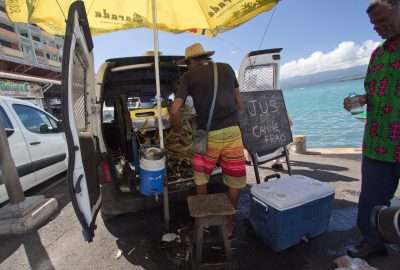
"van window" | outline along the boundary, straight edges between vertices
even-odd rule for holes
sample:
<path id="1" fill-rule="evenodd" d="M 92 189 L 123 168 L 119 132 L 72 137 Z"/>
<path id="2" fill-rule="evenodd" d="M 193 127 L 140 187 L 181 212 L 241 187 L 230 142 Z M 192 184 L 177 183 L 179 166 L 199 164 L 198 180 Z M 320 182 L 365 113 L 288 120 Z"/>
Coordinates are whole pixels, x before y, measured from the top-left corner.
<path id="1" fill-rule="evenodd" d="M 13 104 L 13 107 L 24 126 L 28 130 L 35 133 L 51 133 L 55 131 L 57 126 L 55 120 L 51 121 L 49 116 L 43 112 L 37 109 L 25 105 Z"/>
<path id="2" fill-rule="evenodd" d="M 5 129 L 12 129 L 13 127 L 10 121 L 3 108 L 0 105 L 0 118 L 2 121 L 3 125 Z"/>
<path id="3" fill-rule="evenodd" d="M 274 90 L 275 88 L 274 77 L 276 73 L 276 65 L 272 64 L 267 65 L 251 66 L 246 69 L 244 74 L 243 89 L 240 91 L 247 92 L 259 91 L 270 90 Z"/>

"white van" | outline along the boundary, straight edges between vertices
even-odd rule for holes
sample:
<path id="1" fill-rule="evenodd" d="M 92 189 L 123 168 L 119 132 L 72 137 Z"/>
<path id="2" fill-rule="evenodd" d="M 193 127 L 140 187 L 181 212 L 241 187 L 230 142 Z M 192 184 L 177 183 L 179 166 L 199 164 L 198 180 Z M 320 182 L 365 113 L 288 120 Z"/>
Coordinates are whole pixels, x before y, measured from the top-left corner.
<path id="1" fill-rule="evenodd" d="M 18 99 L 2 96 L 0 96 L 0 118 L 2 121 L 7 135 L 12 157 L 13 157 L 22 187 L 24 191 L 33 187 L 65 171 L 67 152 L 65 137 L 61 126 L 61 122 L 48 113 L 29 102 Z M 0 181 L 0 203 L 7 201 L 8 197 L 2 178 Z"/>
<path id="2" fill-rule="evenodd" d="M 138 192 L 140 180 L 138 169 L 138 150 L 142 142 L 138 134 L 146 125 L 135 119 L 137 110 L 146 117 L 154 117 L 154 98 L 156 94 L 154 56 L 144 56 L 110 59 L 101 65 L 95 78 L 94 67 L 93 44 L 83 2 L 76 1 L 71 5 L 68 16 L 63 56 L 62 71 L 62 112 L 69 154 L 68 171 L 67 175 L 73 206 L 82 227 L 85 241 L 93 241 L 96 217 L 100 208 L 104 218 L 123 213 L 136 211 L 156 205 L 155 197 L 145 197 Z M 280 48 L 249 53 L 243 61 L 239 73 L 239 79 L 242 89 L 250 89 L 258 84 L 267 85 L 273 89 L 278 89 Z M 168 114 L 169 98 L 176 90 L 180 76 L 188 69 L 176 64 L 184 56 L 159 56 L 162 107 L 164 132 L 168 132 Z M 169 174 L 170 165 L 167 165 L 167 178 L 164 184 L 164 213 L 168 213 L 168 201 L 174 199 L 185 198 L 191 191 L 194 185 L 190 174 Z M 128 100 L 139 100 L 142 107 L 128 106 Z M 104 119 L 105 111 L 114 111 L 112 119 Z M 218 180 L 220 171 L 216 170 L 213 182 Z M 247 72 L 255 65 L 257 69 L 257 73 Z M 158 133 L 156 128 L 151 132 Z M 153 121 L 145 121 L 147 125 Z"/>

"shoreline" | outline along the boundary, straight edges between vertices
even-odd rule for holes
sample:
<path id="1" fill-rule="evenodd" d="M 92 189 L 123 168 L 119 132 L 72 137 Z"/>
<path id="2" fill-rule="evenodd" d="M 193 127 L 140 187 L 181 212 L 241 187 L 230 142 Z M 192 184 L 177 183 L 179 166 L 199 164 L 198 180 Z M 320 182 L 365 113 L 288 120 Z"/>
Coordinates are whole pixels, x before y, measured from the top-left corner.
<path id="1" fill-rule="evenodd" d="M 322 154 L 361 154 L 362 152 L 362 148 L 307 148 L 307 152 L 318 152 Z"/>
<path id="2" fill-rule="evenodd" d="M 360 160 L 361 162 L 362 154 L 362 149 L 360 148 L 307 148 L 305 153 L 297 153 L 293 147 L 290 151 L 290 155 L 302 155 L 326 157 L 335 158 L 347 159 L 354 160 Z"/>

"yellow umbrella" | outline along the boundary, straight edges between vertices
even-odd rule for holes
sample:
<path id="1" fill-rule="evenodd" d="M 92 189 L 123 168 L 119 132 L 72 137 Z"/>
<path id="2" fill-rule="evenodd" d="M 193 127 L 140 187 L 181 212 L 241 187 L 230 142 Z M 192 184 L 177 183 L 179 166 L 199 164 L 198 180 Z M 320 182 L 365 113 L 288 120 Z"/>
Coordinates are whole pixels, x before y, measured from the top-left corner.
<path id="1" fill-rule="evenodd" d="M 153 22 L 152 9 L 156 6 L 157 17 L 156 24 L 156 29 L 176 33 L 188 32 L 208 36 L 214 36 L 238 26 L 259 14 L 269 10 L 275 6 L 279 0 L 83 0 L 87 11 L 87 15 L 92 35 L 128 29 L 145 27 L 152 28 Z M 5 4 L 9 18 L 14 22 L 23 22 L 37 25 L 46 31 L 53 34 L 64 35 L 65 31 L 65 18 L 68 13 L 68 8 L 74 0 L 6 0 Z"/>

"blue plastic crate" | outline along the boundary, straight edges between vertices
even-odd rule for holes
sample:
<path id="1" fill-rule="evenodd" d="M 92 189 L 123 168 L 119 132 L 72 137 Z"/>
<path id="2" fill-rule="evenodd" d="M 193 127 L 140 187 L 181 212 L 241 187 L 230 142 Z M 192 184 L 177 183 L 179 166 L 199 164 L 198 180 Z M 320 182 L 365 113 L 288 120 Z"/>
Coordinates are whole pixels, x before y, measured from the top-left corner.
<path id="1" fill-rule="evenodd" d="M 316 236 L 326 231 L 328 227 L 331 213 L 334 196 L 334 190 L 330 185 L 308 177 L 297 175 L 292 175 L 281 179 L 255 185 L 251 188 L 251 211 L 250 220 L 256 235 L 259 239 L 275 251 L 281 251 L 299 243 L 304 236 L 308 239 Z"/>

